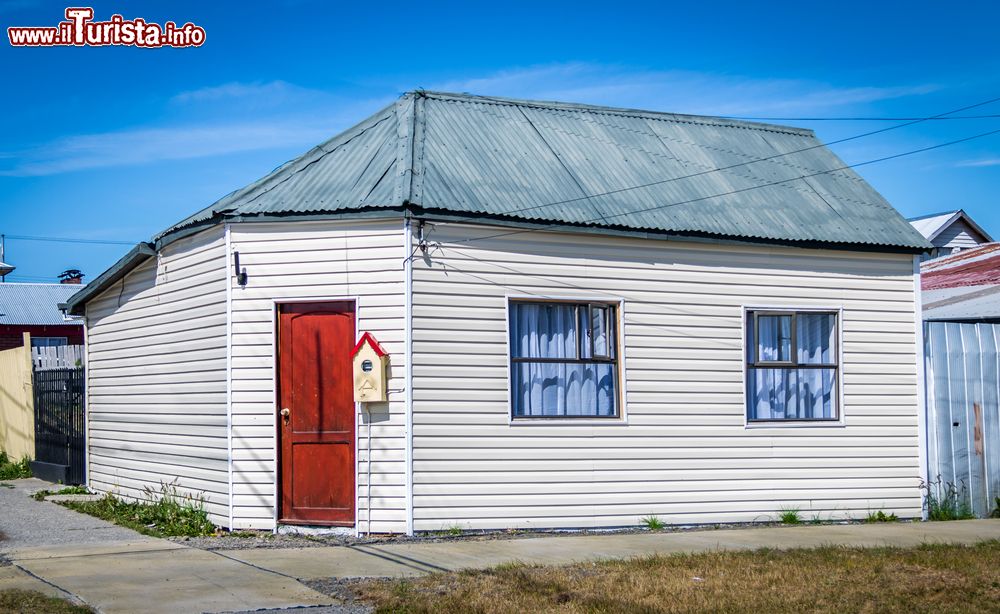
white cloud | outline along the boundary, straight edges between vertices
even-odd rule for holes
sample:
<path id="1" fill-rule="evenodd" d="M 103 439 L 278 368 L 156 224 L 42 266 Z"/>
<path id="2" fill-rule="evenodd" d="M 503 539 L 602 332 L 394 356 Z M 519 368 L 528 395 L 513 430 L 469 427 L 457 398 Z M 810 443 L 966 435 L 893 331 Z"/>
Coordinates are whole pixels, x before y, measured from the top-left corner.
<path id="1" fill-rule="evenodd" d="M 163 160 L 171 160 L 223 155 L 255 150 L 299 146 L 305 149 L 330 137 L 344 126 L 331 121 L 325 123 L 293 121 L 279 122 L 262 122 L 215 125 L 183 126 L 175 128 L 151 128 L 66 137 L 21 154 L 13 167 L 0 169 L 0 176 L 37 176 L 99 168 L 139 164 Z"/>
<path id="2" fill-rule="evenodd" d="M 1000 158 L 985 158 L 987 159 L 970 160 L 962 161 L 955 164 L 955 166 L 962 167 L 985 167 L 1000 166 Z"/>
<path id="3" fill-rule="evenodd" d="M 242 100 L 274 102 L 287 100 L 293 98 L 314 98 L 326 95 L 322 92 L 300 87 L 280 80 L 268 82 L 255 82 L 249 83 L 233 82 L 182 92 L 172 97 L 171 102 L 177 104 L 191 104 L 216 102 L 220 101 L 230 103 L 235 100 Z"/>
<path id="4" fill-rule="evenodd" d="M 0 176 L 34 176 L 182 159 L 229 155 L 241 152 L 294 147 L 304 150 L 325 140 L 389 102 L 393 95 L 359 100 L 278 80 L 266 82 L 231 82 L 178 93 L 169 100 L 170 122 L 112 132 L 69 136 L 22 151 L 0 152 Z M 481 77 L 443 82 L 429 89 L 471 92 L 477 94 L 581 102 L 706 115 L 806 115 L 844 112 L 884 100 L 925 94 L 937 89 L 934 85 L 836 87 L 820 82 L 792 79 L 764 79 L 722 74 L 684 71 L 655 71 L 587 63 L 565 63 L 505 70 Z"/>
<path id="5" fill-rule="evenodd" d="M 683 71 L 655 71 L 586 63 L 566 63 L 505 70 L 483 77 L 444 82 L 433 88 L 479 94 L 580 102 L 684 113 L 711 115 L 814 114 L 891 99 L 926 94 L 939 88 L 931 84 L 879 87 L 838 87 L 815 81 L 793 79 L 755 78 L 724 74 Z"/>
<path id="6" fill-rule="evenodd" d="M 93 169 L 142 164 L 160 161 L 222 156 L 244 152 L 284 148 L 297 148 L 304 151 L 328 139 L 389 102 L 390 98 L 345 101 L 324 93 L 277 81 L 259 84 L 232 83 L 180 93 L 171 99 L 174 106 L 189 107 L 170 125 L 142 126 L 120 131 L 68 136 L 18 152 L 0 151 L 0 176 L 39 176 Z M 253 101 L 258 99 L 268 101 L 255 109 Z M 219 107 L 219 113 L 205 113 L 211 107 Z M 236 104 L 241 100 L 249 101 L 242 105 Z"/>

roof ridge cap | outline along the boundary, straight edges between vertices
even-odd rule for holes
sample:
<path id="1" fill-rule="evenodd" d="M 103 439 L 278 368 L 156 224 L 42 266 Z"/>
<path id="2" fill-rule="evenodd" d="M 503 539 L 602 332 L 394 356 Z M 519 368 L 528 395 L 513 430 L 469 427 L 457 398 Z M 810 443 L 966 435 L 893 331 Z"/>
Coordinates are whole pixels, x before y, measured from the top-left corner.
<path id="1" fill-rule="evenodd" d="M 413 159 L 414 144 L 416 99 L 421 96 L 419 92 L 407 92 L 397 99 L 394 110 L 396 122 L 396 174 L 394 196 L 394 202 L 401 204 L 409 202 L 412 197 L 414 168 Z"/>
<path id="2" fill-rule="evenodd" d="M 502 104 L 571 112 L 582 112 L 586 111 L 611 115 L 640 117 L 654 120 L 701 124 L 791 134 L 815 138 L 815 132 L 810 129 L 783 125 L 732 119 L 716 116 L 688 114 L 622 107 L 616 107 L 583 103 L 521 99 L 505 97 L 423 90 L 415 90 L 407 93 L 426 98 L 464 102 L 476 102 L 488 104 Z"/>

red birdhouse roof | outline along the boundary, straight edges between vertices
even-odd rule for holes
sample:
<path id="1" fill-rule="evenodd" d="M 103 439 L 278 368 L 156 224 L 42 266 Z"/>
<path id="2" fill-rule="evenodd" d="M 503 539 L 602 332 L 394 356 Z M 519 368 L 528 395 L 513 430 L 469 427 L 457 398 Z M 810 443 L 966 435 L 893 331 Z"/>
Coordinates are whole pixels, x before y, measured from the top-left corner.
<path id="1" fill-rule="evenodd" d="M 350 355 L 353 357 L 362 347 L 366 343 L 371 346 L 378 356 L 383 357 L 389 355 L 370 332 L 364 332 Z"/>

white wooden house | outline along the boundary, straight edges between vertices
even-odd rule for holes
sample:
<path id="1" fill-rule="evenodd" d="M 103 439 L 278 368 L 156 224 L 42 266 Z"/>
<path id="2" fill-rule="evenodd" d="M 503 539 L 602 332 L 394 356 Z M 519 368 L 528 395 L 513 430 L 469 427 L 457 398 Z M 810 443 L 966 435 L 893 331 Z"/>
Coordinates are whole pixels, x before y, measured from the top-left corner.
<path id="1" fill-rule="evenodd" d="M 932 245 L 933 249 L 924 254 L 923 259 L 928 260 L 959 253 L 964 250 L 972 249 L 985 244 L 993 242 L 992 237 L 963 210 L 956 210 L 913 218 L 909 220 L 913 227 L 925 237 Z"/>
<path id="2" fill-rule="evenodd" d="M 671 523 L 717 523 L 771 519 L 783 508 L 800 508 L 802 516 L 840 519 L 880 508 L 906 518 L 920 516 L 924 455 L 918 258 L 930 246 L 878 193 L 805 130 L 714 118 L 424 92 L 411 92 L 365 121 L 137 247 L 70 301 L 87 322 L 89 476 L 91 488 L 133 496 L 162 481 L 203 496 L 213 521 L 225 527 L 273 529 L 280 524 L 334 525 L 361 533 L 503 528 L 626 527 L 651 514 Z M 350 354 L 364 331 L 388 354 L 386 402 L 354 404 Z"/>

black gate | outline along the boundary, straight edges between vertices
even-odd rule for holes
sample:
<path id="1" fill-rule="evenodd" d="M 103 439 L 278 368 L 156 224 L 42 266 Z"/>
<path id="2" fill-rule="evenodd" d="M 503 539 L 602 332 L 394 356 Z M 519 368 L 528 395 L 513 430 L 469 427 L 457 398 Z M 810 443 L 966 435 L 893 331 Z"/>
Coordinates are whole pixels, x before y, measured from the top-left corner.
<path id="1" fill-rule="evenodd" d="M 85 429 L 84 406 L 85 381 L 83 368 L 54 369 L 36 370 L 33 374 L 35 429 L 35 460 L 32 464 L 32 470 L 36 477 L 66 484 L 85 484 Z"/>

